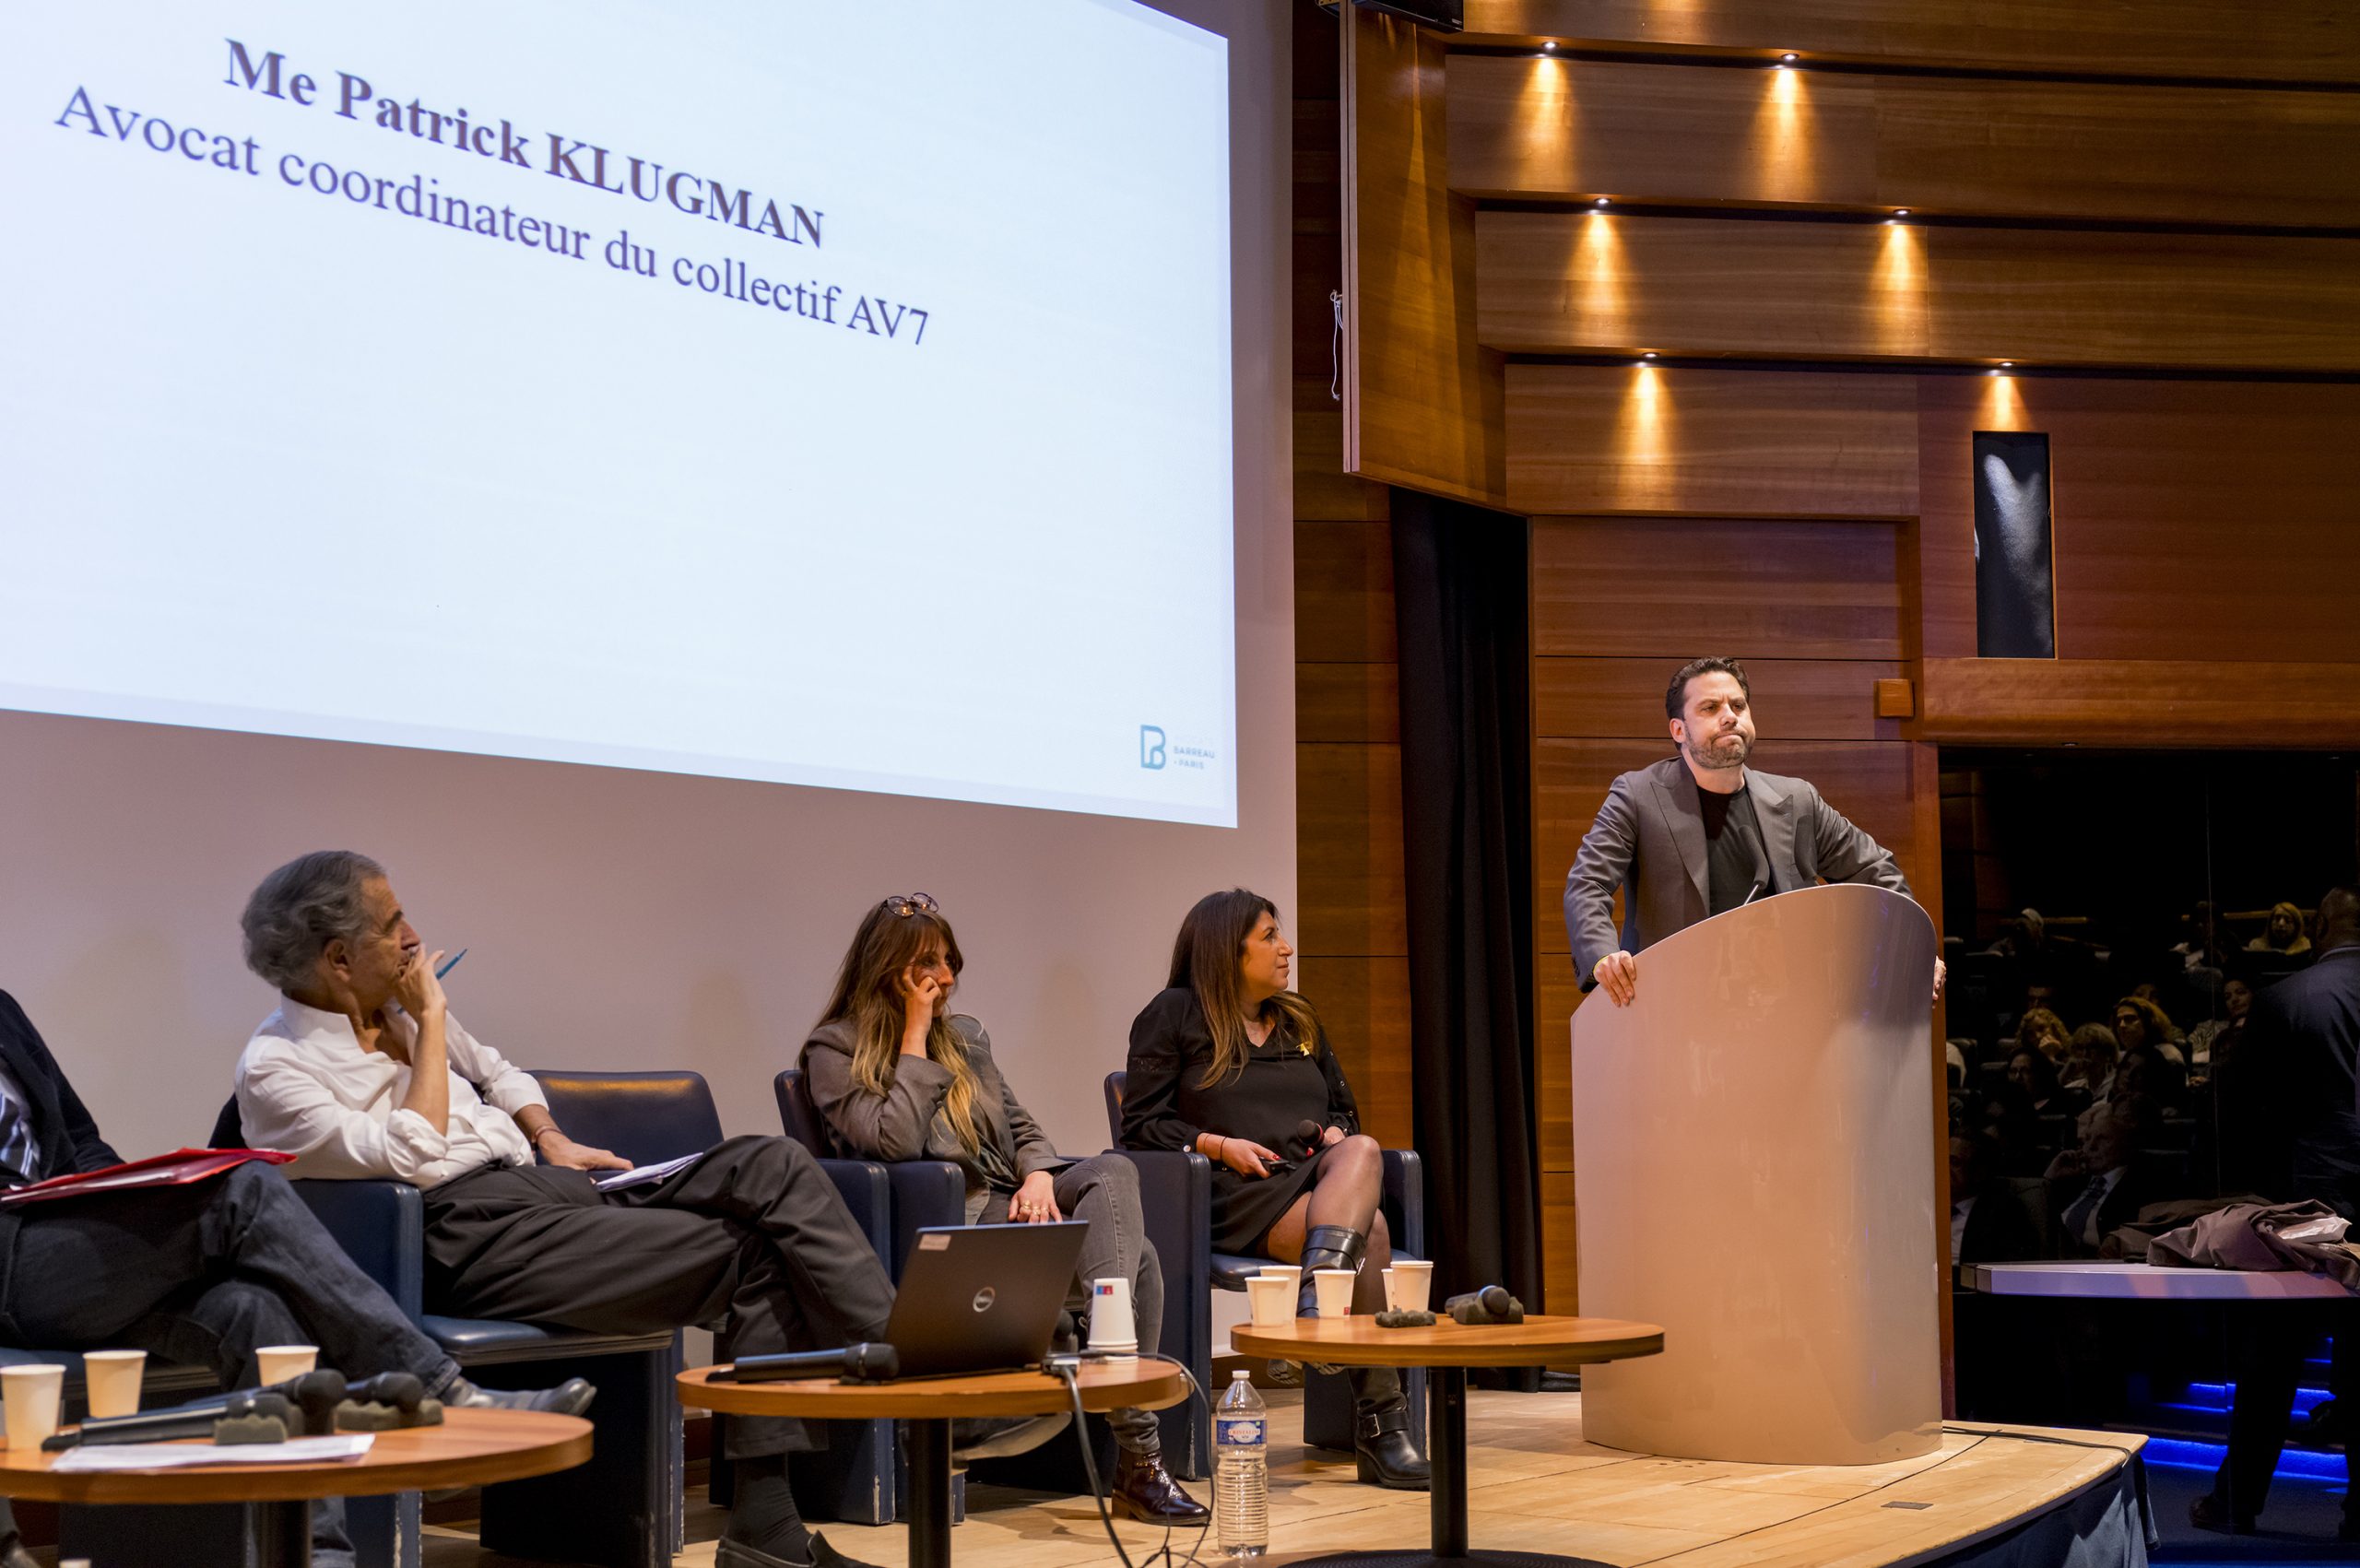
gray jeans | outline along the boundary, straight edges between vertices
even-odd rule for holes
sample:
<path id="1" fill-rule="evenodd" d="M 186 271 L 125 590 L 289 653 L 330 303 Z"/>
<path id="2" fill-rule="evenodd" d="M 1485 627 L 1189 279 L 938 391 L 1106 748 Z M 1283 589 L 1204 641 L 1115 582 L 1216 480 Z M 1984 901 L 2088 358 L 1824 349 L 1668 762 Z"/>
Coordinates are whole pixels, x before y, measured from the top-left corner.
<path id="1" fill-rule="evenodd" d="M 1130 1281 L 1137 1336 L 1143 1350 L 1160 1347 L 1164 1290 L 1159 1258 L 1146 1239 L 1136 1165 L 1121 1154 L 1106 1153 L 1076 1162 L 1054 1176 L 1054 1197 L 1064 1217 L 1089 1224 L 1067 1307 L 1080 1315 L 1087 1309 L 1089 1282 L 1101 1278 L 1120 1277 Z M 1138 1456 L 1160 1454 L 1160 1432 L 1153 1412 L 1127 1406 L 1107 1412 L 1108 1422 L 1120 1447 Z M 1007 1223 L 1009 1195 L 985 1193 L 977 1223 Z"/>

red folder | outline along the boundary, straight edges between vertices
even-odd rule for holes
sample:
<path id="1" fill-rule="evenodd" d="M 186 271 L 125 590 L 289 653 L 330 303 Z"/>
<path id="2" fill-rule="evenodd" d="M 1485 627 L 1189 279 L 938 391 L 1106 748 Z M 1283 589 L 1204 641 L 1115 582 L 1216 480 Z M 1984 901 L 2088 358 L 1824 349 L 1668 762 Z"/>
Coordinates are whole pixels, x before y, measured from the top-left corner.
<path id="1" fill-rule="evenodd" d="M 287 1164 L 296 1157 L 280 1151 L 246 1149 L 184 1149 L 169 1154 L 155 1156 L 91 1172 L 65 1175 L 0 1192 L 0 1208 L 103 1192 L 180 1185 L 207 1179 L 251 1161 Z"/>

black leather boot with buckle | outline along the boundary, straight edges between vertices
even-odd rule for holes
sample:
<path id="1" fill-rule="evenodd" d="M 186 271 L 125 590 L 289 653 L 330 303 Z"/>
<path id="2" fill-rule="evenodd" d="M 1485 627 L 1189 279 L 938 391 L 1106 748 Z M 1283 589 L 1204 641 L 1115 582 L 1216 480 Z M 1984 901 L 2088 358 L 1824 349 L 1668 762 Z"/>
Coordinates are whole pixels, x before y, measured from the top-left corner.
<path id="1" fill-rule="evenodd" d="M 1354 1442 L 1358 1481 L 1395 1490 L 1430 1490 L 1431 1479 L 1429 1463 L 1420 1456 L 1409 1434 L 1409 1409 L 1398 1372 L 1389 1367 L 1350 1368 L 1349 1374 L 1355 1398 Z"/>

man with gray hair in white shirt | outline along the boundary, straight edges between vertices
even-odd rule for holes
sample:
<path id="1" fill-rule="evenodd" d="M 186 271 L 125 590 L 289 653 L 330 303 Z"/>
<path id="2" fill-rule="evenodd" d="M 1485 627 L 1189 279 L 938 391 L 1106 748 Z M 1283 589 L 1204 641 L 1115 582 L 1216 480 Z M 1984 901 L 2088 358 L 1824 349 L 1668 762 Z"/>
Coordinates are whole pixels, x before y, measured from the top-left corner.
<path id="1" fill-rule="evenodd" d="M 236 1093 L 249 1142 L 295 1154 L 290 1176 L 400 1179 L 423 1190 L 428 1300 L 433 1310 L 464 1316 L 525 1320 L 595 1331 L 642 1332 L 729 1318 L 731 1349 L 741 1357 L 882 1338 L 894 1295 L 882 1266 L 811 1153 L 781 1137 L 731 1138 L 662 1180 L 601 1193 L 591 1175 L 629 1162 L 568 1138 L 552 1117 L 538 1084 L 452 1018 L 437 970 L 376 862 L 350 851 L 311 853 L 272 872 L 255 890 L 242 916 L 248 966 L 281 993 L 280 1006 L 258 1029 L 238 1062 Z M 717 1562 L 724 1568 L 853 1564 L 803 1527 L 786 1484 L 785 1456 L 825 1440 L 796 1420 L 733 1417 L 727 1435 L 738 1491 Z M 1053 1435 L 1056 1423 L 998 1424 L 964 1448 L 969 1456 L 1015 1451 Z"/>

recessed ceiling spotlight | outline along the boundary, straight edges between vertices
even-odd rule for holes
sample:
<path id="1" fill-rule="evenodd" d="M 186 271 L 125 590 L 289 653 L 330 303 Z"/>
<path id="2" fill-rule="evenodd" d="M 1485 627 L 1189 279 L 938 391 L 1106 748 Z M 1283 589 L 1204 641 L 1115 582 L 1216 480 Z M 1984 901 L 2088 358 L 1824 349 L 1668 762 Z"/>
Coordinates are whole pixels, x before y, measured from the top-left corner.
<path id="1" fill-rule="evenodd" d="M 1794 65 L 1797 61 L 1799 56 L 1795 53 L 1790 52 L 1780 54 L 1780 65 Z"/>
<path id="2" fill-rule="evenodd" d="M 1657 354 L 1653 351 L 1647 351 L 1643 354 L 1642 359 L 1651 360 L 1657 359 Z"/>
<path id="3" fill-rule="evenodd" d="M 1544 53 L 1549 53 L 1553 52 L 1556 46 L 1553 41 L 1543 42 L 1542 49 Z"/>
<path id="4" fill-rule="evenodd" d="M 2000 364 L 2004 368 L 2012 368 L 2013 364 L 2013 360 L 2003 360 Z"/>
<path id="5" fill-rule="evenodd" d="M 1603 196 L 1597 198 L 1594 205 L 1598 207 L 1603 208 L 1610 205 L 1610 198 Z"/>
<path id="6" fill-rule="evenodd" d="M 1906 207 L 1900 207 L 1895 209 L 1895 217 L 1905 218 L 1910 215 L 1910 209 Z"/>

